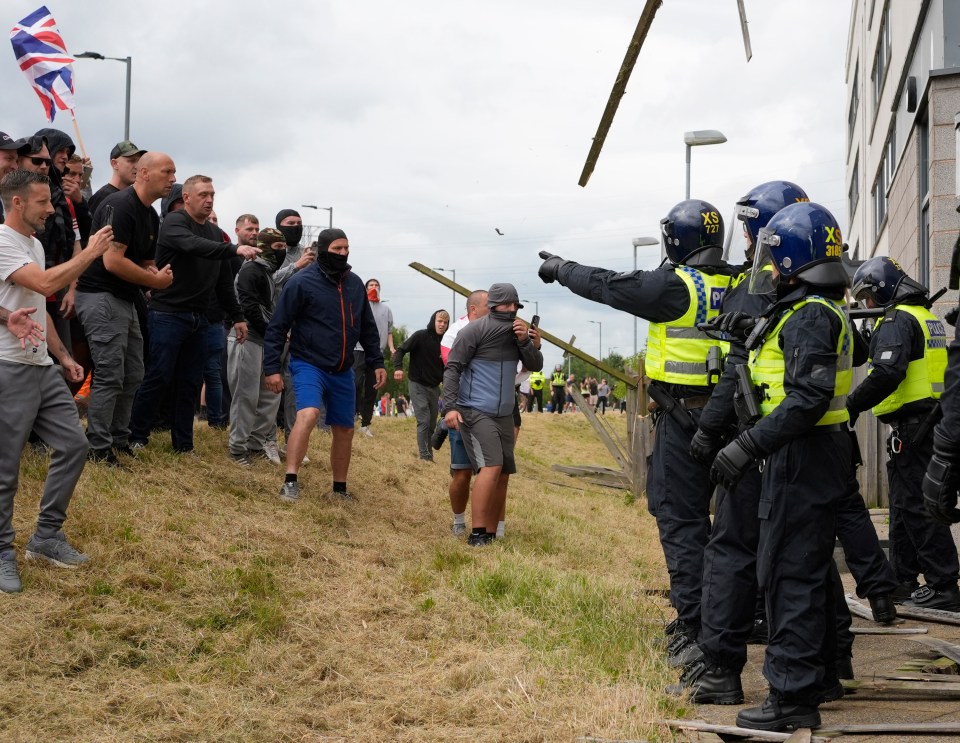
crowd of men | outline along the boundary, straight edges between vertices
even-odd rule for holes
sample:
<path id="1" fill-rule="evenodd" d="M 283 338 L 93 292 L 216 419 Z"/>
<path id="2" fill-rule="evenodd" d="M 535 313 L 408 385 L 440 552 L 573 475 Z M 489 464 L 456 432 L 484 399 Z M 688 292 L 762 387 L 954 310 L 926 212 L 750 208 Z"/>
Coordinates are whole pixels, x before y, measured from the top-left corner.
<path id="1" fill-rule="evenodd" d="M 646 489 L 649 511 L 655 516 L 670 579 L 670 600 L 678 615 L 666 628 L 664 641 L 670 665 L 682 670 L 680 681 L 666 690 L 704 704 L 743 704 L 741 677 L 748 642 L 767 642 L 764 670 L 770 692 L 761 705 L 741 710 L 735 720 L 741 727 L 777 731 L 820 725 L 819 705 L 843 697 L 842 679 L 853 678 L 851 620 L 832 553 L 839 539 L 860 596 L 869 600 L 876 622 L 894 622 L 897 604 L 960 612 L 957 551 L 947 524 L 960 521 L 957 499 L 960 474 L 960 336 L 948 348 L 944 324 L 931 312 L 930 292 L 888 257 L 863 261 L 852 278 L 852 298 L 874 314 L 862 335 L 850 318 L 851 277 L 841 257 L 845 248 L 836 219 L 795 184 L 774 180 L 754 188 L 735 206 L 748 248 L 744 265 L 730 265 L 723 259 L 724 225 L 718 209 L 696 198 L 678 203 L 661 222 L 665 260 L 657 270 L 619 273 L 541 253 L 540 279 L 650 321 L 645 364 L 654 411 L 655 436 Z M 859 447 L 851 424 L 868 409 L 889 427 L 890 560 L 882 550 L 857 485 Z M 853 390 L 853 368 L 869 361 L 866 379 Z M 951 288 L 957 289 L 960 258 L 959 242 Z M 552 378 L 556 398 L 563 381 L 559 366 Z M 715 513 L 710 519 L 710 501 L 716 488 Z"/>
<path id="2" fill-rule="evenodd" d="M 851 624 L 832 550 L 839 538 L 861 597 L 869 599 L 876 621 L 894 622 L 898 604 L 960 612 L 959 563 L 948 524 L 960 521 L 960 339 L 949 346 L 943 322 L 932 313 L 929 291 L 888 257 L 870 258 L 849 275 L 835 218 L 794 183 L 775 180 L 756 187 L 736 204 L 748 249 L 743 266 L 723 260 L 724 224 L 715 206 L 697 199 L 679 202 L 661 222 L 665 262 L 656 270 L 619 273 L 541 253 L 540 278 L 650 321 L 645 360 L 657 428 L 647 483 L 648 508 L 656 519 L 677 616 L 665 630 L 669 662 L 683 671 L 671 694 L 691 694 L 698 703 L 740 704 L 747 643 L 766 640 L 765 674 L 771 691 L 764 703 L 738 713 L 737 724 L 768 731 L 818 726 L 820 705 L 843 697 L 842 679 L 853 678 Z M 88 561 L 62 531 L 69 502 L 87 459 L 103 466 L 127 466 L 161 425 L 169 429 L 174 452 L 193 455 L 195 410 L 204 385 L 208 425 L 229 428 L 228 457 L 242 468 L 260 457 L 287 468 L 279 498 L 296 503 L 310 435 L 319 424 L 331 429 L 332 499 L 352 500 L 347 484 L 356 416 L 368 436 L 375 391 L 385 385 L 384 353 L 389 350 L 398 369 L 407 354 L 420 457 L 428 461 L 450 433 L 452 533 L 466 532 L 465 511 L 473 477 L 470 545 L 484 546 L 503 534 L 507 491 L 521 419 L 515 386 L 529 383 L 529 411 L 551 386 L 553 412 L 563 413 L 569 381 L 559 365 L 545 377 L 538 329 L 517 319 L 520 301 L 513 285 L 501 282 L 468 297 L 465 315 L 454 322 L 442 309 L 398 348 L 393 344 L 393 315 L 380 301 L 378 280 L 364 282 L 349 269 L 349 237 L 337 227 L 321 231 L 312 247 L 302 248 L 302 218 L 285 208 L 266 229 L 252 213 L 239 216 L 231 237 L 216 223 L 213 179 L 198 173 L 177 184 L 174 159 L 124 141 L 112 148 L 110 181 L 95 193 L 89 189 L 90 168 L 63 131 L 44 129 L 23 140 L 0 135 L 0 387 L 12 438 L 0 451 L 0 592 L 21 590 L 11 518 L 21 452 L 30 440 L 53 451 L 35 531 L 26 544 L 26 557 L 73 568 Z M 883 553 L 856 483 L 859 449 L 851 424 L 868 409 L 889 427 L 890 557 Z M 862 334 L 851 321 L 850 294 L 875 316 Z M 65 379 L 75 388 L 88 381 L 86 432 Z M 610 386 L 586 381 L 588 404 L 602 407 Z M 869 362 L 867 378 L 853 389 L 853 368 Z M 284 452 L 277 441 L 278 414 L 286 433 Z M 443 418 L 436 427 L 442 385 Z"/>

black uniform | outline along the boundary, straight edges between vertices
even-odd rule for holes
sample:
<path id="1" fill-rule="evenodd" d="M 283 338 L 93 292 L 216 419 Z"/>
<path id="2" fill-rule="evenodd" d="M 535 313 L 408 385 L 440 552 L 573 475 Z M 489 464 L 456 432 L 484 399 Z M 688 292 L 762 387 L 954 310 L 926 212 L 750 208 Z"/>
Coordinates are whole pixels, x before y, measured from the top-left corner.
<path id="1" fill-rule="evenodd" d="M 923 424 L 938 405 L 936 400 L 929 398 L 905 404 L 894 412 L 880 416 L 880 420 L 893 427 L 887 439 L 887 469 L 890 499 L 890 556 L 897 579 L 902 583 L 916 584 L 918 575 L 923 572 L 927 586 L 936 591 L 956 589 L 960 570 L 957 549 L 948 526 L 931 520 L 923 507 L 921 484 L 932 454 L 932 426 Z M 887 311 L 872 335 L 869 348 L 874 369 L 848 398 L 848 409 L 858 414 L 879 404 L 894 392 L 906 377 L 909 362 L 924 358 L 926 344 L 924 335 L 915 318 L 906 312 Z M 923 298 L 918 298 L 909 304 L 922 304 Z"/>
<path id="2" fill-rule="evenodd" d="M 695 635 L 700 624 L 700 605 L 703 570 L 703 551 L 710 534 L 709 503 L 714 487 L 710 481 L 708 468 L 690 458 L 689 449 L 692 430 L 686 430 L 669 415 L 657 415 L 656 432 L 646 485 L 648 510 L 655 516 L 670 578 L 671 600 L 680 621 Z M 567 262 L 560 269 L 556 280 L 578 295 L 654 322 L 670 322 L 683 317 L 690 307 L 690 295 L 686 285 L 671 265 L 656 270 L 623 273 Z M 690 401 L 686 414 L 690 415 L 694 428 L 710 391 L 708 387 L 662 384 L 675 399 Z M 730 269 L 724 264 L 720 266 L 696 266 L 697 270 L 728 274 Z"/>
<path id="3" fill-rule="evenodd" d="M 758 449 L 766 454 L 759 510 L 758 580 L 765 595 L 770 634 L 763 671 L 773 695 L 785 703 L 818 706 L 827 673 L 824 660 L 836 655 L 835 604 L 831 594 L 835 593 L 833 554 L 838 508 L 850 479 L 852 464 L 852 443 L 845 424 L 815 426 L 827 411 L 835 391 L 838 343 L 844 328 L 837 314 L 820 303 L 810 303 L 793 313 L 779 333 L 784 355 L 784 399 L 770 414 L 761 419 L 749 434 Z M 771 314 L 776 318 L 814 290 L 802 285 L 776 303 Z"/>

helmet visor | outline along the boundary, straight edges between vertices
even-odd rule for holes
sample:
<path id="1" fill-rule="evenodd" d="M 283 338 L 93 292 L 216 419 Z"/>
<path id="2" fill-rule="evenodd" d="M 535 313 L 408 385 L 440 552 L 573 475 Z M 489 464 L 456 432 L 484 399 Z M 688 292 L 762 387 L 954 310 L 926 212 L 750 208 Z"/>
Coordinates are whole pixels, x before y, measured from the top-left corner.
<path id="1" fill-rule="evenodd" d="M 779 245 L 780 238 L 765 228 L 759 231 L 758 242 L 754 257 L 749 286 L 749 293 L 759 295 L 769 294 L 775 291 L 779 281 L 779 274 L 770 248 Z"/>

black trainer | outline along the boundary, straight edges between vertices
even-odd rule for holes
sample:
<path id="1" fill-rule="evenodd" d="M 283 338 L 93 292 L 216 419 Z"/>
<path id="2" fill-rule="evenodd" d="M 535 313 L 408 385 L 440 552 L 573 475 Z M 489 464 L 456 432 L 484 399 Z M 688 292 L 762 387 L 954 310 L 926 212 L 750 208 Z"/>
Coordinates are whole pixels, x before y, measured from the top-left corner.
<path id="1" fill-rule="evenodd" d="M 744 697 L 740 674 L 734 671 L 716 666 L 710 667 L 702 660 L 687 668 L 681 678 L 679 683 L 666 687 L 665 691 L 674 696 L 681 696 L 690 691 L 692 700 L 698 704 L 739 705 L 743 703 Z"/>
<path id="2" fill-rule="evenodd" d="M 87 457 L 88 461 L 116 468 L 122 468 L 123 466 L 111 448 L 103 449 L 89 449 Z"/>
<path id="3" fill-rule="evenodd" d="M 471 533 L 466 541 L 469 546 L 485 546 L 494 542 L 496 538 L 496 533 L 485 532 L 481 534 Z"/>
<path id="4" fill-rule="evenodd" d="M 736 725 L 740 727 L 770 731 L 791 731 L 803 728 L 816 728 L 820 726 L 821 720 L 819 712 L 816 706 L 793 704 L 780 701 L 771 693 L 761 706 L 741 710 L 736 717 Z"/>
<path id="5" fill-rule="evenodd" d="M 897 618 L 897 614 L 892 595 L 888 594 L 869 596 L 868 601 L 870 605 L 874 621 L 878 623 L 889 625 L 893 623 Z"/>
<path id="6" fill-rule="evenodd" d="M 904 607 L 932 609 L 954 612 L 960 611 L 960 591 L 955 585 L 951 588 L 940 590 L 932 589 L 928 586 L 922 586 L 914 592 L 909 600 L 902 602 Z"/>

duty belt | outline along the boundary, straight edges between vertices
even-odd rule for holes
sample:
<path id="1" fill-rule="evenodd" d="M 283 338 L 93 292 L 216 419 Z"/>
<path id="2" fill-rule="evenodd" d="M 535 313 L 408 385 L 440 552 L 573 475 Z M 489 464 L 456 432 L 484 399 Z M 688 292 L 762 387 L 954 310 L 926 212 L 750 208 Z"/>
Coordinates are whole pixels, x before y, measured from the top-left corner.
<path id="1" fill-rule="evenodd" d="M 690 411 L 690 410 L 701 409 L 706 406 L 710 399 L 710 395 L 701 395 L 682 398 L 678 400 L 679 405 L 685 410 Z"/>
<path id="2" fill-rule="evenodd" d="M 826 433 L 846 432 L 849 430 L 847 423 L 834 423 L 836 424 L 831 424 L 819 426 L 815 426 L 803 436 L 808 436 L 817 434 Z"/>

